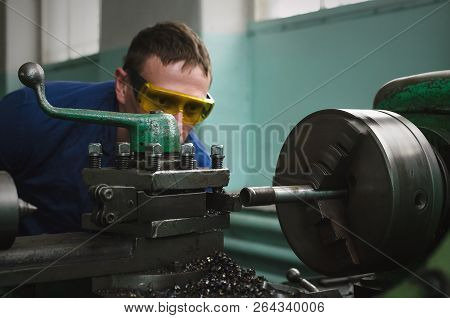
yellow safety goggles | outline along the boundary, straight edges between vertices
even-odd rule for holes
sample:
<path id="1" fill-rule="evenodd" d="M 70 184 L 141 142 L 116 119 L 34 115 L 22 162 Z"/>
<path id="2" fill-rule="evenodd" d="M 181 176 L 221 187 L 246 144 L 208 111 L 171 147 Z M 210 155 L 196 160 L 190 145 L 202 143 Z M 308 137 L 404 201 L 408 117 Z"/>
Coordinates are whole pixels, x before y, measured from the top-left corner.
<path id="1" fill-rule="evenodd" d="M 147 112 L 156 111 L 160 110 L 166 113 L 175 115 L 181 111 L 184 124 L 194 125 L 204 120 L 212 111 L 214 104 L 214 100 L 208 93 L 206 98 L 200 98 L 181 93 L 156 86 L 146 81 L 135 71 L 132 70 L 127 72 L 129 73 L 137 101 L 142 109 Z"/>

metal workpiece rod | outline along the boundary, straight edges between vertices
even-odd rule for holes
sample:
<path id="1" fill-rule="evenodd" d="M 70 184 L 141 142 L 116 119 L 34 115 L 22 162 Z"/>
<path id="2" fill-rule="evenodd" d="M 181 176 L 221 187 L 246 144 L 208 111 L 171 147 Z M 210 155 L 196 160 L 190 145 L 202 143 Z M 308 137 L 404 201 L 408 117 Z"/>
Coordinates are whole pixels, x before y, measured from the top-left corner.
<path id="1" fill-rule="evenodd" d="M 247 207 L 252 206 L 257 206 L 270 205 L 278 203 L 284 203 L 305 202 L 339 198 L 347 196 L 347 190 L 315 190 L 309 186 L 304 185 L 302 186 L 291 186 L 257 187 L 247 187 L 242 189 L 240 193 L 240 199 L 243 205 Z"/>

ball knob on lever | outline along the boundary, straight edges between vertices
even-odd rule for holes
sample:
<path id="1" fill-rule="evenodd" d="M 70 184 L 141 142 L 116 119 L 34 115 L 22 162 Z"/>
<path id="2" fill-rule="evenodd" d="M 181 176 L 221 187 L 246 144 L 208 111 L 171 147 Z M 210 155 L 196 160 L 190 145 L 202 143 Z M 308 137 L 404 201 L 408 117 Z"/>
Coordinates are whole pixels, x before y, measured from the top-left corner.
<path id="1" fill-rule="evenodd" d="M 44 83 L 45 77 L 44 71 L 42 67 L 38 64 L 33 62 L 27 62 L 20 67 L 18 71 L 18 76 L 21 82 L 26 86 L 30 88 L 34 88 Z"/>

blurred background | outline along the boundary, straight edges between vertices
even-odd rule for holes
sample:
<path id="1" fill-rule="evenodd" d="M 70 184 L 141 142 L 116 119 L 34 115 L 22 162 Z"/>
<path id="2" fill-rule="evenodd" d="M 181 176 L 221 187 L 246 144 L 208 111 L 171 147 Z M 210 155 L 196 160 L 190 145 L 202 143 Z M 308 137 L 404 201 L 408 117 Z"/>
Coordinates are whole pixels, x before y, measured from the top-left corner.
<path id="1" fill-rule="evenodd" d="M 25 61 L 37 61 L 45 66 L 47 80 L 98 81 L 114 80 L 114 70 L 120 65 L 133 36 L 141 29 L 161 21 L 174 20 L 184 22 L 199 33 L 209 49 L 213 66 L 213 83 L 210 92 L 217 102 L 214 112 L 197 130 L 207 146 L 216 143 L 224 144 L 226 152 L 225 165 L 230 168 L 232 173 L 229 191 L 238 190 L 247 185 L 270 185 L 279 151 L 290 129 L 309 113 L 325 108 L 371 108 L 375 94 L 382 85 L 394 78 L 450 68 L 450 5 L 448 0 L 247 0 L 144 0 L 0 0 L 0 98 L 21 86 L 17 78 L 17 70 Z M 226 249 L 244 265 L 252 266 L 272 281 L 281 281 L 287 268 L 300 265 L 282 235 L 273 206 L 262 210 L 255 209 L 233 214 L 231 228 L 226 237 Z"/>

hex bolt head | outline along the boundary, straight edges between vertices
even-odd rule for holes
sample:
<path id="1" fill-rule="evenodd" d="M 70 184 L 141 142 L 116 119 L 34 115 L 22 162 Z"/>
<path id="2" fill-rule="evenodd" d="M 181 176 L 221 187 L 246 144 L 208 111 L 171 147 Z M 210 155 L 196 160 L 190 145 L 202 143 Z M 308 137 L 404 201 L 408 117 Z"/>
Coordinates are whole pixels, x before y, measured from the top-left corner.
<path id="1" fill-rule="evenodd" d="M 163 150 L 162 146 L 158 143 L 151 143 L 146 146 L 146 150 L 145 154 L 146 160 L 146 169 L 152 171 L 157 171 L 161 170 L 161 160 L 163 152 Z"/>
<path id="2" fill-rule="evenodd" d="M 222 145 L 212 145 L 211 148 L 211 156 L 224 156 L 224 146 Z"/>
<path id="3" fill-rule="evenodd" d="M 116 167 L 119 169 L 128 169 L 130 160 L 131 150 L 130 143 L 126 142 L 119 142 L 117 143 L 116 144 Z"/>
<path id="4" fill-rule="evenodd" d="M 212 144 L 211 149 L 212 169 L 221 169 L 223 168 L 224 152 L 224 146 L 222 145 L 213 145 Z"/>
<path id="5" fill-rule="evenodd" d="M 130 143 L 126 142 L 118 142 L 116 145 L 116 155 L 121 156 L 130 156 L 131 152 L 131 150 Z"/>
<path id="6" fill-rule="evenodd" d="M 147 145 L 146 149 L 149 155 L 162 155 L 163 151 L 162 146 L 158 143 L 152 143 L 148 145 Z"/>
<path id="7" fill-rule="evenodd" d="M 180 168 L 184 170 L 193 170 L 194 168 L 194 157 L 195 149 L 193 144 L 191 143 L 185 143 L 181 145 L 181 154 Z"/>
<path id="8" fill-rule="evenodd" d="M 195 149 L 193 143 L 185 143 L 181 145 L 181 156 L 193 156 L 195 152 Z"/>
<path id="9" fill-rule="evenodd" d="M 91 143 L 88 145 L 89 163 L 89 168 L 101 168 L 102 152 L 102 145 L 99 143 Z"/>
<path id="10" fill-rule="evenodd" d="M 90 143 L 88 147 L 88 150 L 89 156 L 101 156 L 102 154 L 102 145 L 99 143 Z"/>

